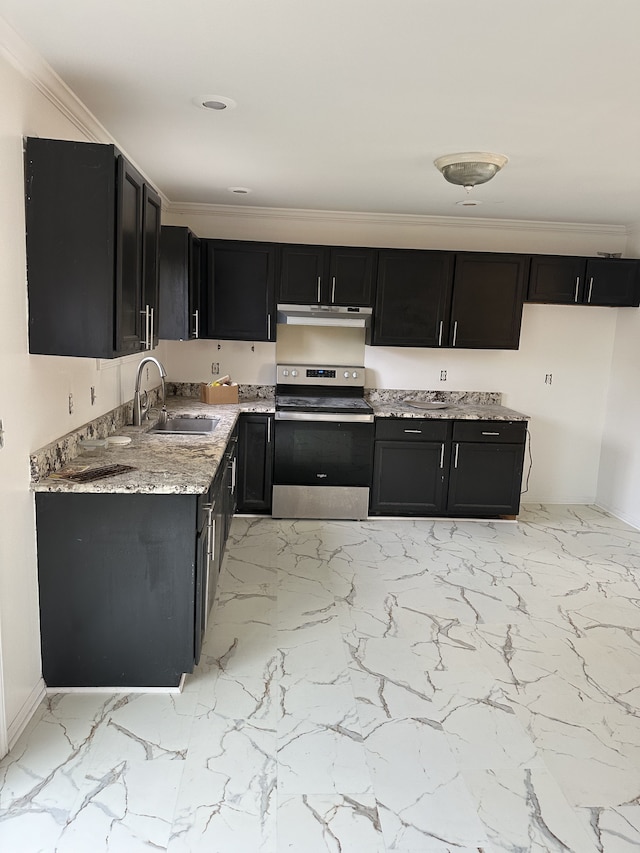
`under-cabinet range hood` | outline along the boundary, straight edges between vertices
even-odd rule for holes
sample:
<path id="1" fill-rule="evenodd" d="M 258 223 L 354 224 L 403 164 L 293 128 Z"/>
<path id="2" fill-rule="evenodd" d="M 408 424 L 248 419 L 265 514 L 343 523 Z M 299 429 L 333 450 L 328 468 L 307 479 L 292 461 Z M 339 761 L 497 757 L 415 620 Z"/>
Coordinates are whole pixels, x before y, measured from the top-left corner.
<path id="1" fill-rule="evenodd" d="M 359 328 L 369 328 L 371 321 L 372 309 L 368 307 L 358 307 L 310 305 L 277 304 L 277 322 L 281 324 L 313 326 L 335 326 Z"/>

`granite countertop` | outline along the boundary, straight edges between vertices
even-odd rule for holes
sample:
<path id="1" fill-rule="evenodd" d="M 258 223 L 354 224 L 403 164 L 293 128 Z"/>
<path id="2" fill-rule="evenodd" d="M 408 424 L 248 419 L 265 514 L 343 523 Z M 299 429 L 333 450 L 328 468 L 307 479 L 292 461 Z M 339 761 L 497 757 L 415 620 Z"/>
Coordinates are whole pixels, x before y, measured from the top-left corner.
<path id="1" fill-rule="evenodd" d="M 121 426 L 115 434 L 131 437 L 132 441 L 127 445 L 116 445 L 83 451 L 62 470 L 115 464 L 133 465 L 136 470 L 92 482 L 74 483 L 50 476 L 31 484 L 34 492 L 91 493 L 115 493 L 202 494 L 207 490 L 216 473 L 239 414 L 243 412 L 273 413 L 275 409 L 273 399 L 244 400 L 235 405 L 208 405 L 193 399 L 171 396 L 167 401 L 169 417 L 177 415 L 218 417 L 221 421 L 212 435 L 147 434 L 159 418 L 159 409 L 151 409 L 151 418 L 140 427 Z"/>
<path id="2" fill-rule="evenodd" d="M 131 437 L 131 444 L 83 450 L 77 455 L 72 450 L 56 467 L 62 470 L 88 468 L 112 464 L 132 465 L 136 470 L 87 483 L 74 483 L 50 475 L 34 476 L 32 491 L 39 492 L 81 493 L 202 494 L 208 489 L 216 473 L 229 439 L 240 413 L 273 413 L 275 409 L 274 397 L 246 399 L 234 405 L 207 405 L 191 397 L 173 396 L 166 399 L 169 417 L 180 415 L 192 417 L 205 416 L 220 418 L 219 426 L 209 435 L 148 434 L 159 418 L 159 408 L 152 409 L 150 419 L 139 427 L 118 425 L 114 434 Z M 528 416 L 500 405 L 500 394 L 454 392 L 447 395 L 437 392 L 382 392 L 373 392 L 369 399 L 376 417 L 478 420 L 527 421 Z M 405 399 L 412 396 L 425 401 L 446 402 L 446 408 L 424 409 L 411 406 Z M 44 455 L 59 452 L 55 442 L 43 450 Z"/>
<path id="3" fill-rule="evenodd" d="M 521 421 L 529 421 L 529 416 L 495 403 L 447 403 L 446 408 L 426 409 L 418 408 L 404 402 L 379 403 L 373 404 L 376 417 L 418 418 L 433 419 Z"/>

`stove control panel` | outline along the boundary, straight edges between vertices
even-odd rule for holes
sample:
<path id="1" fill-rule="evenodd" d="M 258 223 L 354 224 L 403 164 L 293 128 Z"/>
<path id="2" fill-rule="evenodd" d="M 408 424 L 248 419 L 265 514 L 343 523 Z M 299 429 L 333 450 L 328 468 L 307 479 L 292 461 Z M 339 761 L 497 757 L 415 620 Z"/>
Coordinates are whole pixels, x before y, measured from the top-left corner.
<path id="1" fill-rule="evenodd" d="M 300 365 L 282 365 L 277 365 L 277 384 L 314 385 L 319 385 L 339 387 L 364 387 L 364 368 L 359 366 L 342 365 L 332 366 Z"/>

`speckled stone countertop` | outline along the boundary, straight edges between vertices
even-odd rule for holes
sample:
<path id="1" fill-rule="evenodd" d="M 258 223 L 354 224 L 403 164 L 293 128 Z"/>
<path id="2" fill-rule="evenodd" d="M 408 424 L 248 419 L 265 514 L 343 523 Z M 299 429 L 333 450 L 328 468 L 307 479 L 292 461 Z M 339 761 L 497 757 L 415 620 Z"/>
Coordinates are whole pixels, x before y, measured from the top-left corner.
<path id="1" fill-rule="evenodd" d="M 276 410 L 273 396 L 257 396 L 252 399 L 241 399 L 237 405 L 207 405 L 192 397 L 178 395 L 167 398 L 169 417 L 180 415 L 217 417 L 221 422 L 211 435 L 148 434 L 159 417 L 159 409 L 152 410 L 150 420 L 140 427 L 126 425 L 131 415 L 128 407 L 109 413 L 31 455 L 32 488 L 35 492 L 198 494 L 205 493 L 214 477 L 240 412 L 272 413 Z M 526 421 L 528 416 L 502 406 L 500 394 L 491 392 L 447 392 L 370 389 L 365 392 L 376 417 L 481 420 Z M 61 470 L 115 464 L 132 465 L 136 470 L 92 482 L 76 483 L 50 476 Z M 106 437 L 114 434 L 127 436 L 132 439 L 129 445 L 115 445 L 88 450 L 80 449 L 80 442 L 83 438 Z M 447 403 L 446 408 L 423 410 L 406 403 L 407 399 Z"/>
<path id="2" fill-rule="evenodd" d="M 528 421 L 529 416 L 508 408 L 501 405 L 501 394 L 497 392 L 456 392 L 401 390 L 388 390 L 368 389 L 365 395 L 374 410 L 376 417 L 384 417 L 471 420 Z M 426 402 L 445 404 L 444 408 L 425 409 L 414 406 L 406 402 L 408 399 Z"/>
<path id="3" fill-rule="evenodd" d="M 120 426 L 115 434 L 132 438 L 131 444 L 82 451 L 63 465 L 62 469 L 88 467 L 116 464 L 132 465 L 136 470 L 88 483 L 75 483 L 47 476 L 32 483 L 32 490 L 38 492 L 90 493 L 118 493 L 201 494 L 207 490 L 216 473 L 230 436 L 241 412 L 274 412 L 274 399 L 243 400 L 237 405 L 208 405 L 191 398 L 175 397 L 167 399 L 168 416 L 184 415 L 193 417 L 204 416 L 220 418 L 220 423 L 212 435 L 161 435 L 148 433 L 158 419 L 159 409 L 152 410 L 150 419 L 140 427 Z M 46 455 L 47 447 L 38 453 Z M 48 447 L 57 448 L 58 444 L 54 443 Z"/>

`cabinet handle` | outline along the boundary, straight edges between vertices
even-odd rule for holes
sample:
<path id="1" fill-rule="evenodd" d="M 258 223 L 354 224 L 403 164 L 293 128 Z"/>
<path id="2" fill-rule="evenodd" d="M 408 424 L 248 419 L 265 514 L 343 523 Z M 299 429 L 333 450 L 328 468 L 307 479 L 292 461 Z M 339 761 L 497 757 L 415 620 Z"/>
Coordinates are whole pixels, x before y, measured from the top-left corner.
<path id="1" fill-rule="evenodd" d="M 442 346 L 443 326 L 443 321 L 441 320 L 439 325 L 439 329 L 438 346 Z"/>
<path id="2" fill-rule="evenodd" d="M 331 300 L 332 304 L 335 303 L 335 298 L 336 282 L 336 278 L 337 277 L 333 276 L 332 281 L 332 289 Z"/>
<path id="3" fill-rule="evenodd" d="M 320 304 L 321 292 L 321 276 L 317 276 L 317 300 L 318 304 Z"/>
<path id="4" fill-rule="evenodd" d="M 237 458 L 235 455 L 232 460 L 232 476 L 231 491 L 232 495 L 235 494 L 236 488 L 236 474 Z"/>
<path id="5" fill-rule="evenodd" d="M 271 338 L 271 315 L 272 314 L 268 313 L 267 318 L 267 339 L 270 340 Z"/>
<path id="6" fill-rule="evenodd" d="M 150 344 L 149 348 L 153 350 L 155 333 L 154 310 L 153 305 L 150 310 Z"/>
<path id="7" fill-rule="evenodd" d="M 456 443 L 455 455 L 454 464 L 454 468 L 457 468 L 458 466 L 459 447 L 459 443 Z"/>
<path id="8" fill-rule="evenodd" d="M 444 442 L 443 442 L 441 446 L 440 468 L 441 469 L 445 468 L 444 467 L 445 444 Z"/>
<path id="9" fill-rule="evenodd" d="M 142 349 L 147 350 L 151 348 L 150 344 L 149 335 L 149 327 L 150 317 L 149 306 L 145 305 L 145 310 L 141 310 L 140 313 L 144 318 L 144 338 L 142 342 Z"/>
<path id="10" fill-rule="evenodd" d="M 578 276 L 577 275 L 576 280 L 574 302 L 578 303 L 578 294 L 580 281 L 580 277 Z"/>
<path id="11" fill-rule="evenodd" d="M 267 443 L 270 444 L 271 442 L 271 417 L 268 417 L 267 422 Z"/>
<path id="12" fill-rule="evenodd" d="M 194 330 L 193 337 L 198 340 L 199 336 L 199 309 L 195 309 L 197 310 L 193 313 L 194 321 Z"/>
<path id="13" fill-rule="evenodd" d="M 454 347 L 456 346 L 457 332 L 458 322 L 457 319 L 454 323 L 454 327 L 453 336 L 452 346 Z"/>
<path id="14" fill-rule="evenodd" d="M 499 436 L 500 434 L 500 432 L 489 432 L 483 431 L 481 434 L 485 436 Z"/>
<path id="15" fill-rule="evenodd" d="M 592 291 L 593 285 L 593 281 L 594 281 L 593 277 L 594 276 L 590 277 L 589 286 L 588 297 L 587 302 L 591 304 Z"/>
<path id="16" fill-rule="evenodd" d="M 422 430 L 412 429 L 405 429 L 404 431 L 405 433 L 422 434 Z"/>

